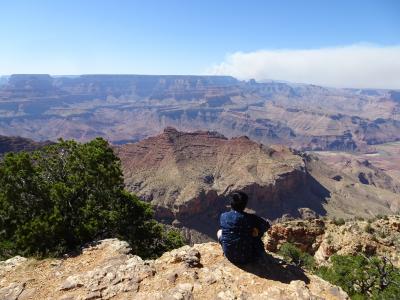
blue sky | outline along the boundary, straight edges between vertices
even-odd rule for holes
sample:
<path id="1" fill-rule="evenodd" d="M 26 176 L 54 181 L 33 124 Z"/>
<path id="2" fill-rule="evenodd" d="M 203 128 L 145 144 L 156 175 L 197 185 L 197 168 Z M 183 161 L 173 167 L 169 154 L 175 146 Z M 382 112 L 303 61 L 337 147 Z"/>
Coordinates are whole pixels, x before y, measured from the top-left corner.
<path id="1" fill-rule="evenodd" d="M 80 0 L 24 0 L 0 0 L 0 74 L 23 73 L 77 74 L 86 73 L 192 74 L 228 72 L 223 68 L 215 68 L 227 62 L 232 54 L 265 51 L 303 50 L 345 47 L 357 45 L 372 46 L 376 48 L 395 47 L 400 46 L 400 1 L 350 1 L 266 1 L 182 1 L 172 0 L 168 1 Z"/>

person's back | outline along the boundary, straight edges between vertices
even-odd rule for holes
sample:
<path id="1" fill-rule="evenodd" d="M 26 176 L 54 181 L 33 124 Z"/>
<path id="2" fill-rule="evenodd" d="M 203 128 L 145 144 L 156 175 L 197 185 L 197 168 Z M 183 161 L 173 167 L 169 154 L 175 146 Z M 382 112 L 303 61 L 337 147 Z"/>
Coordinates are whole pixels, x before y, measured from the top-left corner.
<path id="1" fill-rule="evenodd" d="M 243 264 L 251 261 L 260 256 L 264 249 L 261 239 L 262 236 L 269 227 L 269 223 L 255 215 L 244 212 L 244 209 L 247 203 L 247 195 L 242 192 L 236 192 L 231 195 L 231 204 L 232 210 L 221 214 L 220 219 L 220 226 L 219 239 L 225 255 L 228 259 L 234 263 L 239 263 Z"/>

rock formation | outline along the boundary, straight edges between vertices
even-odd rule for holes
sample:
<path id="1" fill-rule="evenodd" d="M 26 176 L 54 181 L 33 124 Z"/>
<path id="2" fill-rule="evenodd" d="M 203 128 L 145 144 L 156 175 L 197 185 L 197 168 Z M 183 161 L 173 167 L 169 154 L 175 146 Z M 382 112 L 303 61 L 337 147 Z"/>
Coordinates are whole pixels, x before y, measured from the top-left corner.
<path id="1" fill-rule="evenodd" d="M 360 161 L 356 159 L 351 159 L 342 163 L 324 163 L 326 156 L 321 156 L 321 159 L 312 155 L 306 162 L 306 167 L 310 174 L 323 186 L 329 191 L 329 198 L 328 205 L 325 206 L 328 216 L 349 218 L 353 216 L 357 216 L 369 218 L 379 214 L 397 214 L 400 210 L 400 197 L 399 188 L 400 182 L 384 171 L 378 168 L 366 161 Z"/>
<path id="2" fill-rule="evenodd" d="M 394 214 L 400 207 L 400 197 L 397 186 L 377 170 L 372 178 L 375 185 L 360 184 L 360 179 L 346 169 L 332 169 L 316 157 L 275 145 L 266 146 L 255 142 L 245 137 L 229 139 L 215 132 L 194 132 L 190 133 L 180 132 L 172 128 L 167 128 L 163 134 L 134 143 L 116 147 L 115 151 L 121 159 L 127 189 L 154 205 L 157 218 L 176 227 L 183 227 L 183 231 L 192 242 L 205 240 L 197 236 L 191 236 L 195 230 L 213 239 L 218 226 L 218 215 L 227 208 L 228 203 L 226 196 L 231 191 L 239 189 L 248 193 L 250 197 L 248 208 L 263 217 L 273 220 L 285 216 L 311 218 L 321 215 L 345 217 L 356 215 L 365 217 L 377 214 Z"/>
<path id="3" fill-rule="evenodd" d="M 239 299 L 293 299 L 298 300 L 305 299 L 348 299 L 346 293 L 316 276 L 305 273 L 302 270 L 286 264 L 271 256 L 267 262 L 239 267 L 232 264 L 224 258 L 220 246 L 215 243 L 197 244 L 192 247 L 186 246 L 166 253 L 156 260 L 146 261 L 129 253 L 128 243 L 114 239 L 108 239 L 84 249 L 80 255 L 58 259 L 37 260 L 17 258 L 0 263 L 0 299 L 15 300 L 41 299 L 74 300 L 105 299 L 144 299 L 148 300 L 165 299 L 218 299 L 222 300 Z"/>
<path id="4" fill-rule="evenodd" d="M 374 144 L 399 140 L 400 121 L 396 112 L 400 111 L 400 105 L 396 91 L 376 90 L 334 89 L 312 85 L 283 83 L 274 81 L 259 83 L 254 81 L 244 82 L 228 76 L 168 76 L 146 75 L 93 75 L 54 77 L 47 75 L 25 75 L 21 74 L 3 78 L 0 85 L 0 134 L 25 136 L 37 140 L 56 140 L 60 137 L 85 141 L 101 135 L 117 144 L 140 139 L 157 134 L 166 126 L 173 126 L 181 130 L 215 130 L 229 137 L 246 135 L 259 142 L 281 144 L 304 150 L 363 150 Z"/>
<path id="5" fill-rule="evenodd" d="M 363 184 L 390 191 L 394 193 L 400 193 L 400 181 L 394 172 L 394 175 L 391 171 L 396 171 L 399 162 L 400 144 L 397 147 L 397 153 L 394 151 L 385 157 L 379 153 L 366 154 L 362 155 L 356 155 L 348 153 L 338 152 L 334 153 L 328 152 L 318 152 L 319 157 L 334 170 L 338 170 L 350 177 L 356 182 Z M 386 146 L 380 146 L 383 147 L 390 147 L 390 145 Z M 340 182 L 341 178 L 336 181 Z"/>
<path id="6" fill-rule="evenodd" d="M 32 151 L 40 148 L 51 143 L 52 142 L 36 142 L 30 139 L 28 139 L 20 137 L 12 137 L 0 136 L 0 157 L 6 153 L 9 152 L 30 151 Z"/>
<path id="7" fill-rule="evenodd" d="M 216 231 L 219 214 L 226 209 L 227 204 L 226 195 L 233 190 L 241 189 L 250 194 L 249 209 L 269 218 L 278 218 L 284 213 L 299 216 L 298 208 L 308 207 L 321 214 L 325 211 L 322 204 L 326 195 L 324 189 L 310 177 L 305 168 L 305 164 L 301 156 L 293 154 L 288 148 L 280 146 L 265 146 L 250 140 L 246 137 L 228 139 L 216 132 L 202 132 L 184 133 L 168 127 L 161 135 L 138 142 L 117 147 L 115 151 L 121 159 L 127 189 L 155 206 L 157 218 L 169 223 L 177 224 L 194 229 L 213 237 Z"/>
<path id="8" fill-rule="evenodd" d="M 390 259 L 394 265 L 400 266 L 400 216 L 390 216 L 388 217 L 381 217 L 371 221 L 359 219 L 347 220 L 343 221 L 333 220 L 314 219 L 310 220 L 295 220 L 277 223 L 272 226 L 265 238 L 265 243 L 267 250 L 276 252 L 283 243 L 289 242 L 312 255 L 314 255 L 318 263 L 322 264 L 327 263 L 329 257 L 334 254 L 345 255 L 354 255 L 359 254 L 384 256 Z"/>

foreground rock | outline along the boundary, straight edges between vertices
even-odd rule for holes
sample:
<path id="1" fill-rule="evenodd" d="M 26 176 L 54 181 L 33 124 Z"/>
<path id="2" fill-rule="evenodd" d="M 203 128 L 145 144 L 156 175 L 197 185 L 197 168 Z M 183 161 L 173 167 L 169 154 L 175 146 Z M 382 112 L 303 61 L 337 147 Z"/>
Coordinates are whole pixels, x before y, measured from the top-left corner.
<path id="1" fill-rule="evenodd" d="M 276 259 L 271 257 L 259 263 L 240 268 L 232 264 L 224 258 L 219 245 L 215 243 L 198 244 L 192 247 L 186 246 L 164 254 L 161 258 L 151 261 L 144 261 L 140 257 L 128 254 L 129 250 L 127 243 L 114 239 L 100 241 L 97 245 L 84 249 L 81 255 L 60 260 L 53 259 L 38 261 L 31 259 L 27 261 L 18 260 L 14 268 L 8 268 L 0 279 L 0 299 L 15 300 L 40 299 L 78 300 L 103 299 L 267 299 L 348 299 L 347 295 L 340 289 L 315 276 L 303 273 L 302 270 L 281 263 Z"/>

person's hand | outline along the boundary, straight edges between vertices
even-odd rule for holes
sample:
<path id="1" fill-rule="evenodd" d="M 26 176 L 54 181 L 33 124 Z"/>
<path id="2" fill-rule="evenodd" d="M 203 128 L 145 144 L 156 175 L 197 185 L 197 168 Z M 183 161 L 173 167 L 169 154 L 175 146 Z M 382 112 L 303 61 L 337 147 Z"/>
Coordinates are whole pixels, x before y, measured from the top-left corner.
<path id="1" fill-rule="evenodd" d="M 251 232 L 252 237 L 258 237 L 259 233 L 259 232 L 258 228 L 254 227 L 253 229 L 252 227 L 252 234 Z"/>

